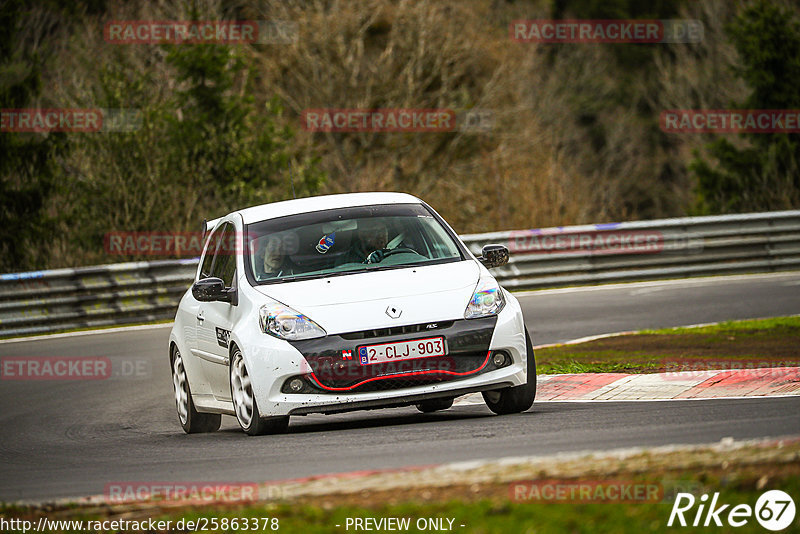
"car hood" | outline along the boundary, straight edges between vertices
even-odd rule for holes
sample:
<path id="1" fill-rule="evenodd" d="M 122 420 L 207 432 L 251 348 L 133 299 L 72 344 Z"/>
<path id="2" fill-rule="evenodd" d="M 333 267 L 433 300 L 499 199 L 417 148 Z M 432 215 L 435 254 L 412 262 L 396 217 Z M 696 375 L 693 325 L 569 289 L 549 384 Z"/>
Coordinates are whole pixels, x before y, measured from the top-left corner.
<path id="1" fill-rule="evenodd" d="M 289 306 L 309 317 L 325 329 L 328 334 L 334 334 L 395 326 L 426 323 L 463 318 L 465 309 L 472 295 L 480 275 L 478 264 L 473 259 L 459 262 L 428 266 L 368 272 L 302 281 L 256 286 L 258 292 Z"/>

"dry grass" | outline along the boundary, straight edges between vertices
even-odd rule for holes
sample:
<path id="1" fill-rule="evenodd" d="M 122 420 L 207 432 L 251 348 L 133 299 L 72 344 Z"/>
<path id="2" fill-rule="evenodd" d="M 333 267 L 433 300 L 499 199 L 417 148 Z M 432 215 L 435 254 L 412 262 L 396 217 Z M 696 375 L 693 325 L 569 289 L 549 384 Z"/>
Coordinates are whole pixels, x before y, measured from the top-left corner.
<path id="1" fill-rule="evenodd" d="M 379 190 L 408 191 L 425 199 L 463 233 L 686 215 L 695 200 L 687 166 L 693 152 L 709 139 L 690 135 L 665 136 L 657 128 L 661 109 L 726 106 L 747 91 L 734 77 L 735 52 L 724 36 L 723 26 L 739 8 L 723 0 L 687 4 L 682 17 L 703 20 L 706 39 L 696 45 L 655 45 L 650 66 L 629 74 L 615 61 L 613 45 L 541 45 L 513 42 L 507 37 L 510 20 L 550 17 L 550 1 L 517 2 L 465 0 L 242 1 L 231 5 L 215 0 L 193 2 L 204 19 L 285 20 L 297 23 L 299 38 L 292 44 L 252 45 L 241 49 L 254 62 L 254 97 L 260 106 L 276 96 L 286 108 L 279 122 L 297 130 L 292 150 L 297 159 L 318 155 L 328 179 L 322 193 Z M 137 97 L 126 96 L 125 107 L 142 107 L 169 100 L 178 84 L 160 46 L 106 44 L 101 31 L 106 20 L 188 20 L 190 4 L 159 1 L 137 4 L 111 0 L 104 16 L 85 15 L 66 32 L 50 34 L 46 42 L 55 53 L 46 70 L 42 106 L 87 107 L 118 88 L 102 86 L 99 73 L 104 69 L 147 73 L 148 82 Z M 198 194 L 194 178 L 145 156 L 160 140 L 145 131 L 140 140 L 142 173 L 132 177 L 116 168 L 117 149 L 110 144 L 78 145 L 63 166 L 73 182 L 104 180 L 109 230 L 152 229 L 193 230 L 204 217 L 218 216 Z M 495 125 L 490 132 L 405 133 L 331 133 L 303 131 L 299 115 L 307 108 L 381 108 L 488 109 L 494 113 Z M 75 246 L 67 226 L 49 245 L 50 267 L 126 259 L 104 257 L 98 243 Z M 43 13 L 30 23 L 29 38 L 42 40 L 52 22 Z M 50 215 L 56 218 L 77 201 L 67 192 L 51 201 Z M 180 200 L 170 211 L 156 197 Z M 245 79 L 233 91 L 244 92 Z"/>

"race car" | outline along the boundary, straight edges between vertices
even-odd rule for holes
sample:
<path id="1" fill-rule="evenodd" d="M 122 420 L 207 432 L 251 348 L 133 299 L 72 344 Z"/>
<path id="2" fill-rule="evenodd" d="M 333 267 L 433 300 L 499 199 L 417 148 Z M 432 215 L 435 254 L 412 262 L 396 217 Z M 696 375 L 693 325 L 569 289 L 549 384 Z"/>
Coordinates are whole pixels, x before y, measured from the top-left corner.
<path id="1" fill-rule="evenodd" d="M 450 408 L 456 397 L 480 391 L 489 409 L 498 414 L 520 413 L 532 407 L 536 389 L 536 368 L 532 346 L 517 299 L 499 285 L 488 269 L 508 263 L 508 249 L 501 245 L 486 245 L 476 258 L 442 217 L 423 200 L 402 193 L 354 193 L 289 200 L 243 209 L 206 223 L 206 236 L 194 283 L 181 299 L 169 340 L 169 356 L 179 420 L 186 433 L 212 432 L 220 428 L 222 414 L 234 415 L 247 435 L 287 432 L 290 416 L 415 405 L 423 413 Z"/>

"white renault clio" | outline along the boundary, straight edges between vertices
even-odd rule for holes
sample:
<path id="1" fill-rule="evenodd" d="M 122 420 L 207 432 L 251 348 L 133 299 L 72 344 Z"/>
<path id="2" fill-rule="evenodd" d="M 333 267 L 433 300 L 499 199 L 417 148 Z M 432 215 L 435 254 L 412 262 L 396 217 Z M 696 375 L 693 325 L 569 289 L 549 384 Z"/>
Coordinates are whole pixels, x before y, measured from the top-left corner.
<path id="1" fill-rule="evenodd" d="M 518 301 L 500 286 L 486 268 L 506 264 L 509 250 L 499 245 L 486 245 L 480 258 L 475 258 L 447 223 L 427 204 L 411 195 L 395 193 L 354 193 L 292 200 L 243 209 L 206 224 L 208 234 L 194 283 L 181 300 L 168 344 L 179 420 L 187 433 L 216 431 L 223 414 L 235 415 L 244 431 L 252 435 L 287 431 L 289 416 L 413 405 L 425 413 L 449 408 L 457 396 L 481 391 L 489 409 L 499 414 L 523 412 L 532 406 L 536 388 L 535 360 Z"/>

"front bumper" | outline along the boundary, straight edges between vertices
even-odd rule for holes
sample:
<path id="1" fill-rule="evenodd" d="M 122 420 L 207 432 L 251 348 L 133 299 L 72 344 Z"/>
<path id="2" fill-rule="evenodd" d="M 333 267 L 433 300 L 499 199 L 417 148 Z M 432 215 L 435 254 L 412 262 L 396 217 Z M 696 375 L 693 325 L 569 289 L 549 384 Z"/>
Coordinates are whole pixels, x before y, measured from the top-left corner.
<path id="1" fill-rule="evenodd" d="M 424 325 L 406 326 L 407 332 L 376 332 L 359 337 L 362 333 L 337 335 L 313 340 L 290 342 L 271 339 L 267 348 L 264 333 L 260 333 L 242 347 L 253 381 L 254 393 L 262 416 L 328 413 L 408 405 L 432 398 L 453 397 L 475 392 L 521 385 L 527 383 L 525 330 L 520 307 L 510 294 L 508 303 L 498 316 L 484 319 L 443 322 L 429 329 Z M 432 337 L 442 335 L 447 339 L 448 350 L 445 357 L 407 360 L 408 370 L 395 362 L 393 368 L 377 365 L 361 366 L 357 359 L 357 348 L 364 345 Z M 298 393 L 286 393 L 286 381 L 301 375 L 309 387 Z M 496 352 L 503 352 L 509 361 L 499 368 L 493 366 L 490 356 Z M 353 351 L 353 360 L 342 358 L 342 351 Z"/>

